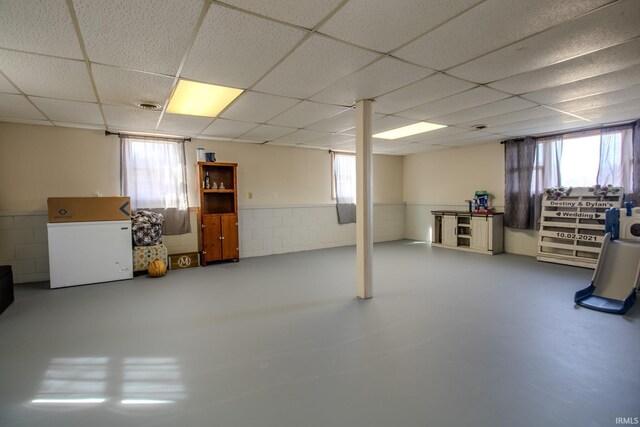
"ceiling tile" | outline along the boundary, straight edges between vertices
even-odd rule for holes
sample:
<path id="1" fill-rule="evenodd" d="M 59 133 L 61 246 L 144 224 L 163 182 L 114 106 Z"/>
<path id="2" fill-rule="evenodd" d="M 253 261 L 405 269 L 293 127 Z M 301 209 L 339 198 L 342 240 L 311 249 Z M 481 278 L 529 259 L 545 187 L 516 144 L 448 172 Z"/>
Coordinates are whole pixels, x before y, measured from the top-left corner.
<path id="1" fill-rule="evenodd" d="M 380 60 L 355 73 L 345 77 L 326 88 L 311 98 L 317 101 L 345 105 L 351 105 L 361 99 L 372 99 L 380 95 L 390 92 L 433 74 L 433 71 L 397 60 L 389 57 L 385 57 Z"/>
<path id="2" fill-rule="evenodd" d="M 223 113 L 221 117 L 229 119 L 259 123 L 264 123 L 299 102 L 299 100 L 256 92 L 248 91 L 243 94 Z"/>
<path id="3" fill-rule="evenodd" d="M 88 74 L 85 63 L 80 61 L 56 58 L 10 51 L 0 50 L 0 68 L 7 77 L 22 91 L 28 95 L 83 101 L 97 102 L 95 97 Z"/>
<path id="4" fill-rule="evenodd" d="M 476 145 L 481 144 L 494 143 L 498 143 L 503 140 L 504 140 L 504 136 L 500 135 L 478 135 L 474 137 L 457 141 L 444 142 L 437 144 L 446 147 L 458 147 Z"/>
<path id="5" fill-rule="evenodd" d="M 538 105 L 534 103 L 517 97 L 513 97 L 475 107 L 454 113 L 442 116 L 435 117 L 431 120 L 436 124 L 452 125 L 459 124 L 471 121 L 475 121 L 486 117 L 490 117 L 505 113 L 527 109 Z"/>
<path id="6" fill-rule="evenodd" d="M 579 113 L 580 116 L 587 119 L 600 121 L 602 117 L 607 117 L 609 119 L 618 115 L 626 117 L 629 116 L 625 113 L 634 113 L 636 118 L 640 118 L 640 99 L 634 99 L 629 101 L 603 107 L 598 107 L 581 111 Z"/>
<path id="7" fill-rule="evenodd" d="M 182 135 L 199 135 L 211 122 L 213 118 L 196 116 L 176 114 L 165 113 L 158 128 L 159 131 Z"/>
<path id="8" fill-rule="evenodd" d="M 105 130 L 106 129 L 104 125 L 98 124 L 88 124 L 71 122 L 57 121 L 52 122 L 57 126 L 62 127 L 67 127 L 83 129 L 101 130 Z"/>
<path id="9" fill-rule="evenodd" d="M 385 141 L 384 140 L 380 141 L 374 141 L 373 147 L 373 151 L 379 153 L 390 153 L 405 149 L 409 146 L 411 146 L 416 143 L 412 142 Z"/>
<path id="10" fill-rule="evenodd" d="M 627 111 L 619 111 L 615 113 L 609 115 L 605 113 L 605 115 L 599 115 L 595 118 L 591 119 L 592 121 L 602 125 L 610 125 L 617 124 L 625 122 L 636 121 L 638 118 L 638 109 Z"/>
<path id="11" fill-rule="evenodd" d="M 388 154 L 401 155 L 408 155 L 434 151 L 441 151 L 439 150 L 454 148 L 452 147 L 447 147 L 435 145 L 421 144 L 413 143 L 415 144 L 408 145 L 400 148 L 400 149 L 393 151 Z"/>
<path id="12" fill-rule="evenodd" d="M 621 90 L 590 96 L 552 105 L 553 108 L 568 112 L 577 113 L 583 110 L 594 108 L 604 107 L 610 105 L 617 104 L 640 98 L 640 85 L 636 85 Z"/>
<path id="13" fill-rule="evenodd" d="M 505 134 L 512 136 L 522 136 L 527 134 L 526 132 L 532 129 L 539 129 L 544 128 L 546 132 L 552 132 L 563 127 L 563 125 L 569 125 L 573 127 L 589 126 L 592 123 L 567 115 L 561 114 L 556 116 L 534 119 L 527 120 L 491 127 L 489 130 L 494 133 Z"/>
<path id="14" fill-rule="evenodd" d="M 546 117 L 561 116 L 565 116 L 561 113 L 541 106 L 494 116 L 485 118 L 482 119 L 482 123 L 487 125 L 490 131 L 493 126 L 498 126 L 521 121 Z M 471 127 L 477 123 L 476 120 L 475 120 L 461 124 L 460 127 Z"/>
<path id="15" fill-rule="evenodd" d="M 285 143 L 298 144 L 315 139 L 317 139 L 328 135 L 328 133 L 326 132 L 312 131 L 301 129 L 280 138 L 274 140 L 274 142 Z"/>
<path id="16" fill-rule="evenodd" d="M 379 55 L 341 42 L 314 34 L 255 86 L 256 90 L 304 99 L 314 94 L 339 79 L 363 67 L 376 59 Z"/>
<path id="17" fill-rule="evenodd" d="M 116 128 L 131 131 L 150 131 L 154 130 L 161 113 L 158 111 L 143 110 L 138 108 L 125 106 L 104 105 L 102 106 L 106 121 L 107 127 L 111 129 Z"/>
<path id="18" fill-rule="evenodd" d="M 321 1 L 313 0 L 283 0 L 275 1 L 253 0 L 224 0 L 225 3 L 262 15 L 306 28 L 310 29 L 314 27 L 327 15 L 335 9 L 343 0 L 325 0 Z"/>
<path id="19" fill-rule="evenodd" d="M 22 119 L 46 120 L 47 118 L 40 113 L 27 99 L 25 96 L 21 95 L 0 93 L 0 117 Z"/>
<path id="20" fill-rule="evenodd" d="M 17 94 L 19 93 L 15 87 L 0 73 L 0 93 L 10 93 Z"/>
<path id="21" fill-rule="evenodd" d="M 259 141 L 270 141 L 281 137 L 291 133 L 295 131 L 295 128 L 286 127 L 269 125 L 264 124 L 258 126 L 246 133 L 241 136 L 241 139 L 245 139 Z"/>
<path id="22" fill-rule="evenodd" d="M 25 119 L 16 118 L 10 117 L 6 117 L 0 116 L 0 122 L 9 123 L 15 123 L 26 124 L 39 125 L 52 126 L 55 125 L 51 122 L 47 120 Z M 1 105 L 0 108 L 1 110 Z"/>
<path id="23" fill-rule="evenodd" d="M 430 30 L 479 2 L 481 0 L 450 0 L 446 1 L 432 0 L 351 0 L 343 7 L 321 27 L 319 31 L 337 38 L 371 49 L 386 53 Z"/>
<path id="24" fill-rule="evenodd" d="M 617 45 L 533 71 L 521 74 L 491 83 L 489 86 L 509 93 L 520 94 L 560 85 L 624 69 L 640 63 L 640 37 L 627 42 Z"/>
<path id="25" fill-rule="evenodd" d="M 69 101 L 45 98 L 31 97 L 29 98 L 51 121 L 68 122 L 73 122 L 83 124 L 103 125 L 104 123 L 100 110 L 97 103 L 92 103 L 73 101 Z"/>
<path id="26" fill-rule="evenodd" d="M 249 88 L 304 37 L 307 32 L 218 5 L 211 4 L 185 65 L 182 75 L 187 78 L 215 84 L 241 88 Z"/>
<path id="27" fill-rule="evenodd" d="M 257 126 L 256 123 L 243 122 L 218 118 L 208 127 L 201 133 L 204 135 L 213 136 L 221 138 L 236 138 Z"/>
<path id="28" fill-rule="evenodd" d="M 307 101 L 303 101 L 267 122 L 270 124 L 298 128 L 302 128 L 308 125 L 343 112 L 350 109 L 344 107 Z"/>
<path id="29" fill-rule="evenodd" d="M 547 66 L 620 43 L 640 35 L 640 9 L 637 5 L 637 0 L 620 0 L 598 10 L 550 29 L 531 37 L 456 67 L 448 71 L 451 75 L 480 83 L 486 83 Z"/>
<path id="30" fill-rule="evenodd" d="M 78 40 L 66 2 L 62 0 L 16 0 L 0 2 L 0 48 L 4 48 L 76 59 L 83 59 Z"/>
<path id="31" fill-rule="evenodd" d="M 314 130 L 332 132 L 338 132 L 350 129 L 355 127 L 355 108 L 350 108 L 341 113 L 325 119 L 306 127 L 307 129 Z"/>
<path id="32" fill-rule="evenodd" d="M 108 66 L 93 64 L 92 70 L 100 99 L 103 103 L 133 106 L 137 102 L 149 102 L 164 105 L 170 93 L 174 78 L 160 75 L 140 72 Z"/>
<path id="33" fill-rule="evenodd" d="M 562 1 L 552 0 L 488 0 L 465 12 L 394 53 L 394 55 L 418 64 L 441 70 L 457 65 L 504 46 L 586 12 L 610 1 L 611 0 L 566 0 Z"/>
<path id="34" fill-rule="evenodd" d="M 397 128 L 413 124 L 416 122 L 415 120 L 389 115 L 381 118 L 377 119 L 372 122 L 372 133 L 378 133 Z"/>
<path id="35" fill-rule="evenodd" d="M 557 133 L 578 131 L 587 127 L 592 127 L 598 123 L 578 120 L 574 121 L 570 121 L 565 123 L 551 123 L 539 124 L 535 126 L 526 128 L 499 132 L 506 137 L 512 138 L 516 138 L 528 135 L 537 135 L 537 136 L 553 134 Z"/>
<path id="36" fill-rule="evenodd" d="M 397 115 L 418 120 L 424 120 L 443 115 L 467 109 L 500 100 L 508 97 L 510 95 L 484 87 L 478 87 L 473 89 L 417 107 L 398 113 Z"/>
<path id="37" fill-rule="evenodd" d="M 439 73 L 431 76 L 385 95 L 378 97 L 374 106 L 375 110 L 381 113 L 392 114 L 420 105 L 462 92 L 475 86 L 474 84 Z"/>
<path id="38" fill-rule="evenodd" d="M 432 139 L 426 140 L 429 144 L 448 145 L 461 145 L 461 143 L 466 142 L 472 140 L 480 140 L 484 141 L 493 140 L 501 140 L 500 136 L 480 131 L 474 130 L 475 131 L 464 132 Z"/>
<path id="39" fill-rule="evenodd" d="M 543 104 L 554 104 L 579 98 L 622 89 L 631 86 L 640 84 L 640 64 L 626 69 L 594 77 L 563 85 L 545 89 L 525 94 L 521 97 Z"/>
<path id="40" fill-rule="evenodd" d="M 278 146 L 291 147 L 295 147 L 299 148 L 301 147 L 299 143 L 295 143 L 284 141 L 286 142 L 281 142 L 277 140 L 273 140 L 275 141 L 270 141 L 265 144 L 267 144 L 271 146 Z"/>
<path id="41" fill-rule="evenodd" d="M 409 140 L 413 142 L 425 142 L 447 137 L 461 134 L 465 133 L 469 131 L 468 129 L 451 126 L 446 127 L 438 129 L 424 133 L 413 136 L 414 137 L 403 138 L 403 140 Z"/>
<path id="42" fill-rule="evenodd" d="M 151 0 L 108 0 L 73 0 L 81 31 L 89 58 L 93 62 L 119 66 L 144 71 L 175 75 L 192 35 L 194 28 L 203 6 L 202 0 L 166 0 L 159 2 Z"/>
<path id="43" fill-rule="evenodd" d="M 304 145 L 311 145 L 319 147 L 334 148 L 343 144 L 350 142 L 355 141 L 354 137 L 350 135 L 344 135 L 335 133 L 327 135 L 308 141 L 303 142 Z"/>

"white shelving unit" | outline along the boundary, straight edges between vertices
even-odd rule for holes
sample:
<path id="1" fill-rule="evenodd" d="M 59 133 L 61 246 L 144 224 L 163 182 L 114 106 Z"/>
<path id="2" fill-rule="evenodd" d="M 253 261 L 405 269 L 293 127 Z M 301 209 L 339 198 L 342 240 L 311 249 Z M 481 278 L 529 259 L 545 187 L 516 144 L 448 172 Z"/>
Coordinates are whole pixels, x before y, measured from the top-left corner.
<path id="1" fill-rule="evenodd" d="M 503 253 L 503 213 L 479 214 L 474 214 L 464 211 L 432 211 L 432 246 L 437 246 L 493 255 Z"/>
<path id="2" fill-rule="evenodd" d="M 621 208 L 624 193 L 622 188 L 617 188 L 616 194 L 610 193 L 605 196 L 597 196 L 586 187 L 577 187 L 572 190 L 569 196 L 544 196 L 542 202 L 537 259 L 542 261 L 591 268 L 595 268 L 602 245 L 605 232 L 605 211 L 611 207 Z"/>

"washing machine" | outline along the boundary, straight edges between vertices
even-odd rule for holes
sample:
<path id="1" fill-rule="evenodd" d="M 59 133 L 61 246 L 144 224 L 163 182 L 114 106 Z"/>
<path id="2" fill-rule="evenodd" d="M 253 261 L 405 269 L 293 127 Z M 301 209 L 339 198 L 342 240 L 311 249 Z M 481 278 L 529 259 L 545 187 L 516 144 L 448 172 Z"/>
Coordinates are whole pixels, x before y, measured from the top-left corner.
<path id="1" fill-rule="evenodd" d="M 620 225 L 619 238 L 625 240 L 640 242 L 640 207 L 636 207 L 631 209 L 631 215 L 627 216 L 627 209 L 620 209 Z"/>

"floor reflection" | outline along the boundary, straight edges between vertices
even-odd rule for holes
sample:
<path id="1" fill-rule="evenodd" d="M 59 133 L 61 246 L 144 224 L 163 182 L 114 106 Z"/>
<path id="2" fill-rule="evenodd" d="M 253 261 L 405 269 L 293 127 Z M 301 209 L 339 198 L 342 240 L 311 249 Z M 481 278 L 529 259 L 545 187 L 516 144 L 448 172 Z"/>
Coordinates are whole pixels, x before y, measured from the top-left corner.
<path id="1" fill-rule="evenodd" d="M 147 405 L 172 403 L 185 398 L 185 389 L 183 384 L 179 367 L 175 358 L 125 358 L 123 363 L 122 399 L 120 403 L 127 405 Z"/>
<path id="2" fill-rule="evenodd" d="M 176 358 L 168 357 L 127 357 L 121 361 L 103 357 L 85 357 L 81 358 L 52 358 L 39 389 L 30 404 L 41 406 L 76 406 L 99 405 L 108 403 L 126 406 L 149 406 L 169 404 L 186 399 L 186 392 L 182 379 L 181 371 Z"/>
<path id="3" fill-rule="evenodd" d="M 31 403 L 41 405 L 77 405 L 98 404 L 106 402 L 105 396 L 107 376 L 108 358 L 104 357 L 89 357 L 85 358 L 56 358 L 52 359 L 43 379 L 40 389 Z"/>

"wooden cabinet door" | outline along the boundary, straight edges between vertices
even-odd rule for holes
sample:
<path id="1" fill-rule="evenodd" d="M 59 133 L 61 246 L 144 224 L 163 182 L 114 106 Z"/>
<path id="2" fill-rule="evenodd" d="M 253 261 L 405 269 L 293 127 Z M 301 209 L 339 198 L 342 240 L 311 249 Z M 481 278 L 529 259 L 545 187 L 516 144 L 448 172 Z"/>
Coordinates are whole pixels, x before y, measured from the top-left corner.
<path id="1" fill-rule="evenodd" d="M 475 249 L 487 251 L 489 244 L 489 225 L 487 217 L 472 217 L 471 222 L 471 229 L 470 248 Z"/>
<path id="2" fill-rule="evenodd" d="M 239 259 L 238 230 L 238 220 L 236 215 L 226 215 L 221 217 L 222 219 L 221 225 L 222 259 Z"/>
<path id="3" fill-rule="evenodd" d="M 204 258 L 206 262 L 214 261 L 222 259 L 221 230 L 220 217 L 219 215 L 205 215 L 203 218 L 203 225 L 204 227 L 202 231 L 203 247 L 205 254 Z"/>
<path id="4" fill-rule="evenodd" d="M 457 226 L 457 217 L 450 215 L 444 215 L 442 221 L 442 244 L 450 246 L 457 246 L 457 232 L 456 234 Z"/>

